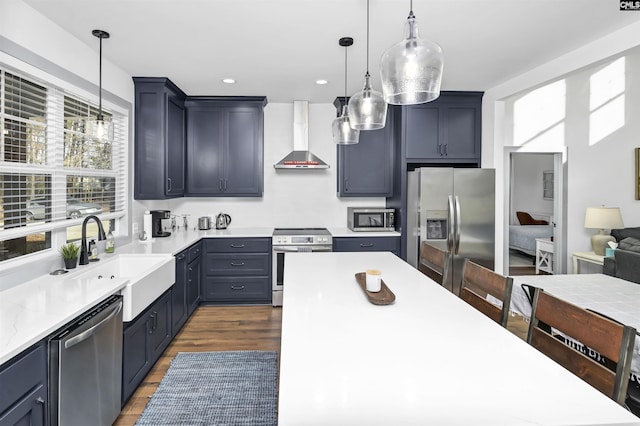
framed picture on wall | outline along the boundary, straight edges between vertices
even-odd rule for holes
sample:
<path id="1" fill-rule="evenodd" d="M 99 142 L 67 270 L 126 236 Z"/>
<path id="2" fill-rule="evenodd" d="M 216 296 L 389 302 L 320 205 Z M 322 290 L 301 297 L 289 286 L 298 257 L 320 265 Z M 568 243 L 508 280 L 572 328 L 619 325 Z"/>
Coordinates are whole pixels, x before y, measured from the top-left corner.
<path id="1" fill-rule="evenodd" d="M 636 200 L 640 200 L 640 148 L 635 148 L 635 171 L 634 178 L 635 194 L 635 198 Z"/>
<path id="2" fill-rule="evenodd" d="M 553 200 L 554 196 L 554 171 L 543 171 L 543 180 L 542 178 L 543 186 L 543 200 Z"/>

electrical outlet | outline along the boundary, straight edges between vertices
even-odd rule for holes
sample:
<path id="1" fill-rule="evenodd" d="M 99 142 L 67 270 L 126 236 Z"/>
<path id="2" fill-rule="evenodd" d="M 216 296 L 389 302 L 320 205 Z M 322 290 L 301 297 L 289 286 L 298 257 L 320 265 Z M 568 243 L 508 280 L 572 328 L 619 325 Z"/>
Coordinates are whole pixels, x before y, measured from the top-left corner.
<path id="1" fill-rule="evenodd" d="M 136 222 L 135 221 L 132 225 L 132 231 L 134 235 L 138 233 L 138 223 Z"/>

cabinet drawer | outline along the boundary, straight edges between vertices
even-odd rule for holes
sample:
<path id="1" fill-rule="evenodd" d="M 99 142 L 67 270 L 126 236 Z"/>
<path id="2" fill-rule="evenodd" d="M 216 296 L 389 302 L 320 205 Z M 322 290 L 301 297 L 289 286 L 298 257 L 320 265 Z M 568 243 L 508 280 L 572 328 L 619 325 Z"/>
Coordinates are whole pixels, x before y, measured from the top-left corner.
<path id="1" fill-rule="evenodd" d="M 187 261 L 187 263 L 190 263 L 195 259 L 201 254 L 202 246 L 200 242 L 198 242 L 190 247 L 188 250 Z"/>
<path id="2" fill-rule="evenodd" d="M 44 384 L 47 376 L 46 367 L 46 352 L 44 346 L 39 346 L 24 355 L 18 357 L 10 366 L 0 369 L 0 413 L 4 413 L 7 409 L 20 400 L 39 384 Z"/>
<path id="3" fill-rule="evenodd" d="M 203 268 L 203 275 L 224 275 L 228 276 L 247 275 L 268 275 L 269 267 L 269 255 L 261 253 L 241 254 L 242 255 L 234 254 L 207 253 Z"/>
<path id="4" fill-rule="evenodd" d="M 254 252 L 269 253 L 271 249 L 271 242 L 269 238 L 218 238 L 214 239 L 205 239 L 205 251 L 208 253 L 249 253 Z"/>
<path id="5" fill-rule="evenodd" d="M 259 277 L 251 276 L 249 277 L 206 277 L 203 282 L 203 292 L 202 296 L 203 300 L 214 301 L 259 301 L 266 302 L 270 297 L 270 283 L 268 277 Z"/>
<path id="6" fill-rule="evenodd" d="M 356 237 L 347 237 L 343 238 L 333 238 L 333 248 L 335 252 L 364 251 L 386 251 L 399 252 L 400 244 L 400 237 L 364 237 L 360 238 Z"/>

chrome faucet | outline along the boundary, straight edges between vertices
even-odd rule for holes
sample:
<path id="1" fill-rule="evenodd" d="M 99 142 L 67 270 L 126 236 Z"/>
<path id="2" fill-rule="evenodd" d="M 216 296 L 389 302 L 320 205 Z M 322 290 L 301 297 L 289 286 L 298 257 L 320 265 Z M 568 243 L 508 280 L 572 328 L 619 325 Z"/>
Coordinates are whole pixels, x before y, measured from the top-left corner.
<path id="1" fill-rule="evenodd" d="M 84 220 L 82 224 L 82 232 L 81 249 L 79 263 L 81 265 L 87 265 L 89 262 L 89 260 L 86 237 L 86 227 L 87 223 L 90 219 L 94 219 L 98 226 L 98 239 L 99 241 L 107 239 L 106 237 L 103 226 L 100 220 L 97 216 L 93 215 L 88 215 Z"/>

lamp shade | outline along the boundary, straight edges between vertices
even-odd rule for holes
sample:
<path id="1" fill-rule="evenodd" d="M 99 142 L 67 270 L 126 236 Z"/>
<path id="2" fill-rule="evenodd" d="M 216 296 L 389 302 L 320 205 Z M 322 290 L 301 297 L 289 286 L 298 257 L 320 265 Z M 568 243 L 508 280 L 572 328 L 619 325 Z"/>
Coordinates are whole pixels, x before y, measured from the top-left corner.
<path id="1" fill-rule="evenodd" d="M 387 105 L 381 93 L 372 89 L 370 82 L 370 76 L 368 71 L 365 77 L 364 89 L 350 97 L 349 102 L 349 110 L 351 113 L 350 123 L 352 128 L 359 130 L 374 130 L 384 128 L 386 123 L 387 109 Z"/>
<path id="2" fill-rule="evenodd" d="M 360 131 L 352 128 L 350 122 L 348 110 L 348 106 L 344 105 L 342 108 L 342 112 L 340 116 L 335 119 L 332 124 L 332 129 L 333 139 L 336 144 L 345 145 L 357 144 L 359 141 L 359 135 Z"/>
<path id="3" fill-rule="evenodd" d="M 619 207 L 606 207 L 588 207 L 586 210 L 584 227 L 592 229 L 619 229 L 624 227 Z"/>
<path id="4" fill-rule="evenodd" d="M 406 38 L 385 51 L 381 59 L 380 72 L 382 83 L 382 90 L 385 101 L 390 104 L 405 105 L 418 104 L 432 101 L 439 97 L 443 70 L 443 56 L 441 47 L 436 43 L 419 37 L 415 18 L 411 12 L 406 25 Z"/>
<path id="5" fill-rule="evenodd" d="M 87 121 L 87 133 L 90 137 L 101 140 L 106 139 L 112 141 L 114 136 L 113 129 L 113 124 L 109 121 L 105 120 L 101 113 L 96 119 L 92 119 Z"/>

